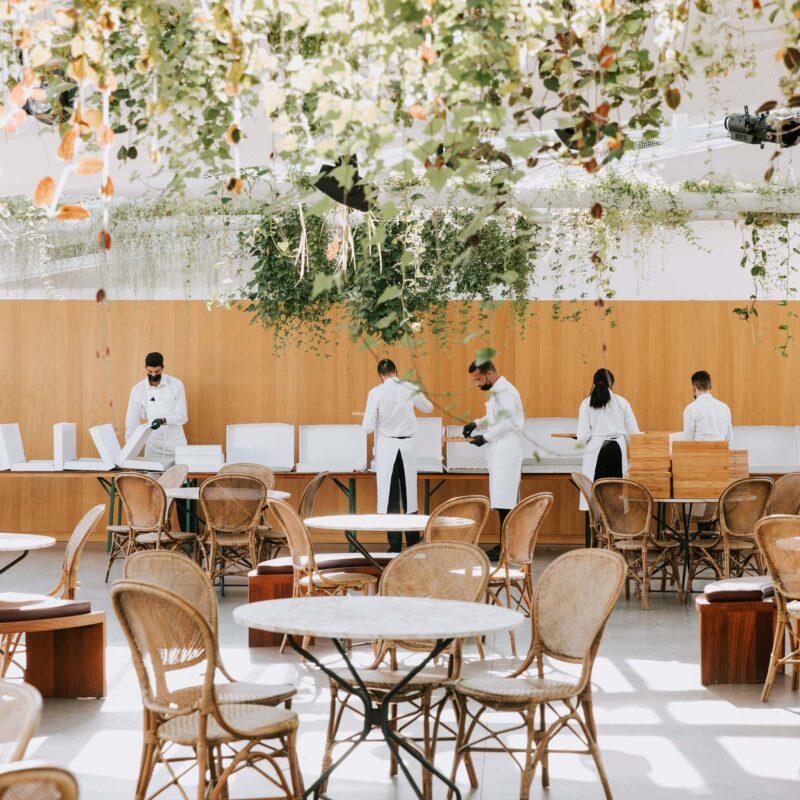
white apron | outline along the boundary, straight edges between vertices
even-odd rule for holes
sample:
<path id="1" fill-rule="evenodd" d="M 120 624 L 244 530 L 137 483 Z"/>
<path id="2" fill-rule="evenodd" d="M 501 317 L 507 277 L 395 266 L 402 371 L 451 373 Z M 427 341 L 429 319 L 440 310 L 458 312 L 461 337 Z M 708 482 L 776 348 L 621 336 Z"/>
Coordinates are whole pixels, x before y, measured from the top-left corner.
<path id="1" fill-rule="evenodd" d="M 387 513 L 392 473 L 398 451 L 402 454 L 405 477 L 407 507 L 404 509 L 405 513 L 417 513 L 418 509 L 417 492 L 417 474 L 416 459 L 413 436 L 402 439 L 380 435 L 375 436 L 375 462 L 377 489 L 377 513 Z"/>
<path id="2" fill-rule="evenodd" d="M 152 431 L 145 444 L 144 457 L 148 459 L 167 462 L 174 462 L 175 454 L 175 447 L 187 444 L 182 425 L 162 425 L 159 429 Z M 165 418 L 174 413 L 174 409 L 170 392 L 159 390 L 150 395 L 146 393 L 145 406 L 147 422 L 151 423 L 156 419 Z M 151 395 L 156 398 L 154 402 L 150 400 Z"/>
<path id="3" fill-rule="evenodd" d="M 615 441 L 619 444 L 621 451 L 622 471 L 623 477 L 627 472 L 627 458 L 626 441 L 625 436 L 621 434 L 617 436 L 591 436 L 583 451 L 582 464 L 582 473 L 593 482 L 598 455 L 601 448 L 606 441 Z M 581 492 L 579 494 L 579 510 L 588 511 L 588 505 Z"/>
<path id="4" fill-rule="evenodd" d="M 489 474 L 489 484 L 490 504 L 492 509 L 512 509 L 517 505 L 521 478 L 521 470 L 523 455 L 522 447 L 519 437 L 516 433 L 507 433 L 497 439 L 486 444 L 487 449 L 487 463 Z"/>

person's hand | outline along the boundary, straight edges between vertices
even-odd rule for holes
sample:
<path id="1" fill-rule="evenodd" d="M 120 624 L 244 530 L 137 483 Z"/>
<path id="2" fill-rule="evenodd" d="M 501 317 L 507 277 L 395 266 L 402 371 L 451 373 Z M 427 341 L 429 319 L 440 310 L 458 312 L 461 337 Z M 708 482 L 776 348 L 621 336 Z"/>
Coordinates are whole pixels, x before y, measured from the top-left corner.
<path id="1" fill-rule="evenodd" d="M 161 426 L 166 424 L 166 418 L 159 418 L 154 420 L 150 426 L 152 430 L 158 430 Z"/>
<path id="2" fill-rule="evenodd" d="M 480 435 L 476 435 L 470 439 L 470 443 L 478 447 L 484 446 L 487 442 L 484 436 Z"/>
<path id="3" fill-rule="evenodd" d="M 467 424 L 463 427 L 462 433 L 465 438 L 469 438 L 477 426 L 474 421 Z"/>

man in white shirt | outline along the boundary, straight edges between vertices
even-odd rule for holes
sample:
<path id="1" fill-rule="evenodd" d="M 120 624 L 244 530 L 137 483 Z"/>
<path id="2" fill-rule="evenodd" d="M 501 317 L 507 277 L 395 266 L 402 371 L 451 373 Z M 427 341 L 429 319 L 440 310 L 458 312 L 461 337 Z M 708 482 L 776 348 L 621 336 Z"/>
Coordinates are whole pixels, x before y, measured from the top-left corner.
<path id="1" fill-rule="evenodd" d="M 131 436 L 138 425 L 144 420 L 151 424 L 153 431 L 148 438 L 145 447 L 145 458 L 171 463 L 175 456 L 175 447 L 187 444 L 183 427 L 188 421 L 187 407 L 185 391 L 182 381 L 163 372 L 163 356 L 157 352 L 147 354 L 145 362 L 146 377 L 131 389 L 126 418 L 126 440 Z"/>
<path id="2" fill-rule="evenodd" d="M 429 414 L 433 409 L 433 405 L 415 384 L 398 379 L 396 365 L 389 359 L 381 359 L 377 368 L 380 384 L 369 392 L 362 428 L 368 433 L 374 433 L 374 444 L 377 490 L 377 513 L 417 513 L 417 470 L 413 438 L 418 426 L 414 408 Z M 399 552 L 402 548 L 402 532 L 387 532 L 390 552 Z M 409 547 L 420 540 L 419 532 L 405 532 L 406 543 Z"/>
<path id="3" fill-rule="evenodd" d="M 731 411 L 727 405 L 713 397 L 711 391 L 712 383 L 710 374 L 706 371 L 699 371 L 692 374 L 691 381 L 695 400 L 686 407 L 683 417 L 684 423 L 684 439 L 691 441 L 726 441 L 730 443 L 733 437 L 732 418 Z"/>

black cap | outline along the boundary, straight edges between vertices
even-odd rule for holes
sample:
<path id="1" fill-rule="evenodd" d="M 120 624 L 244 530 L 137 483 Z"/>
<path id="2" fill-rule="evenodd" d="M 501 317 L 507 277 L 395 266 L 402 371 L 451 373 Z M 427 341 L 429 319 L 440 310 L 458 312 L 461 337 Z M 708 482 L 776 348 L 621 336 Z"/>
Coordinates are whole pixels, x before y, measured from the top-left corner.
<path id="1" fill-rule="evenodd" d="M 157 352 L 152 352 L 147 354 L 145 361 L 145 367 L 163 367 L 163 357 L 161 353 Z"/>

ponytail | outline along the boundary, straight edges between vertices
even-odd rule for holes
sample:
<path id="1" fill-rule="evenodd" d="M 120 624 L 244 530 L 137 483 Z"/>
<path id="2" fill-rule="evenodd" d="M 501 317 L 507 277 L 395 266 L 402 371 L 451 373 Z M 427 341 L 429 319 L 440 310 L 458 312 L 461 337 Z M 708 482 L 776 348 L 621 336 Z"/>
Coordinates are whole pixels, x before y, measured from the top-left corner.
<path id="1" fill-rule="evenodd" d="M 593 387 L 590 396 L 590 408 L 599 409 L 605 407 L 609 402 L 611 398 L 611 388 L 614 383 L 614 376 L 608 369 L 602 368 L 596 371 L 593 378 Z"/>

